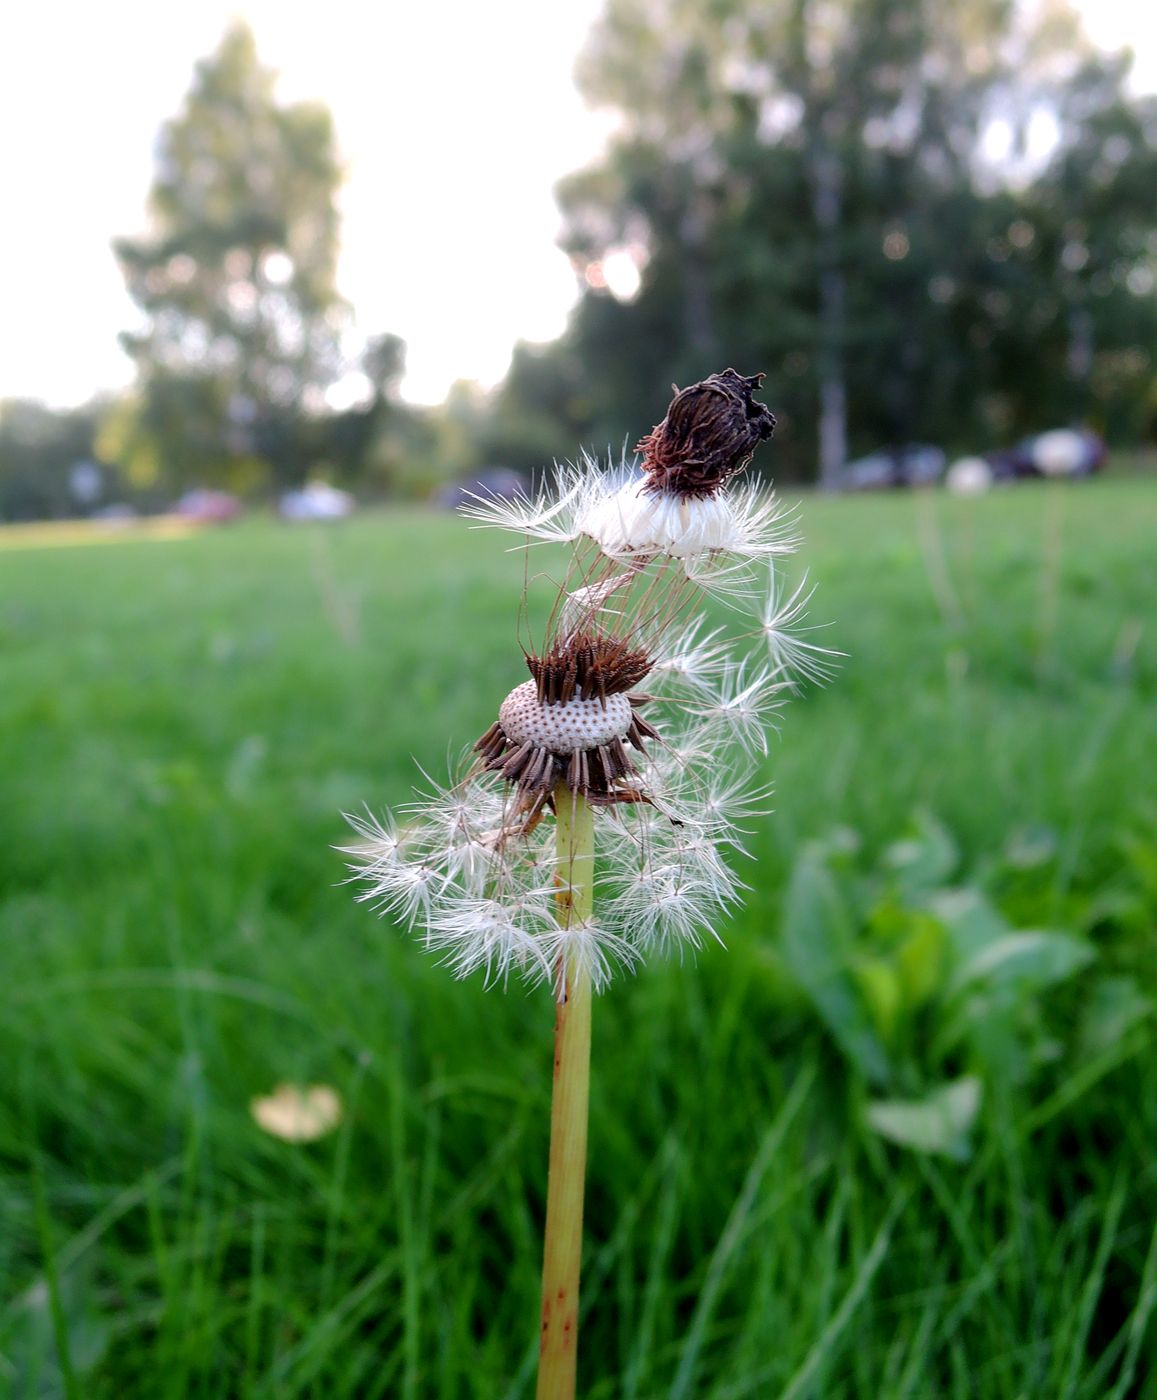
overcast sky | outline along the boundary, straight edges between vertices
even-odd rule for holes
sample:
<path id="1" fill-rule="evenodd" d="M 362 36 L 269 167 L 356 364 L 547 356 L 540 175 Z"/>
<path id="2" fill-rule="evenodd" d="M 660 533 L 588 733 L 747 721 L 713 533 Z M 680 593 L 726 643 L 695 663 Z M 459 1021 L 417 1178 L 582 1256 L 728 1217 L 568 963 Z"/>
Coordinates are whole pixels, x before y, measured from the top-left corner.
<path id="1" fill-rule="evenodd" d="M 561 331 L 576 291 L 568 262 L 554 245 L 560 223 L 551 190 L 559 177 L 595 158 L 608 131 L 607 117 L 586 111 L 572 84 L 572 66 L 601 0 L 444 0 L 435 4 L 333 0 L 305 7 L 279 0 L 198 0 L 198 4 L 159 4 L 154 0 L 106 0 L 101 4 L 13 4 L 0 24 L 0 142 L 7 198 L 0 239 L 0 398 L 21 394 L 69 404 L 129 382 L 130 366 L 116 346 L 116 334 L 134 315 L 109 248 L 111 237 L 142 232 L 156 130 L 181 105 L 197 58 L 213 51 L 231 16 L 242 15 L 254 29 L 262 59 L 281 72 L 280 99 L 319 98 L 332 109 L 346 171 L 339 284 L 365 334 L 392 330 L 408 342 L 407 397 L 435 402 L 455 379 L 500 380 L 515 339 L 550 340 Z M 1086 0 L 1082 6 L 1097 42 L 1137 47 L 1142 86 L 1157 87 L 1157 36 L 1144 6 L 1128 0 Z"/>

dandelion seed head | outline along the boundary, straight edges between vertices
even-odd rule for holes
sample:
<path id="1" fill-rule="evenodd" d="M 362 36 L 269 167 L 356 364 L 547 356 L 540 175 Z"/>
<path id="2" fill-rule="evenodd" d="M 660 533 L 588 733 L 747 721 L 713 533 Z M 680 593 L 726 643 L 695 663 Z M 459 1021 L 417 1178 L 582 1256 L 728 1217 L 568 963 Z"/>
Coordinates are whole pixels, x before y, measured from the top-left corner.
<path id="1" fill-rule="evenodd" d="M 595 749 L 612 740 L 625 738 L 631 725 L 633 712 L 629 697 L 624 693 L 610 695 L 603 701 L 576 696 L 564 703 L 548 705 L 539 700 L 536 681 L 531 680 L 515 688 L 501 705 L 499 715 L 509 743 L 516 745 L 528 743 L 562 754 Z"/>
<path id="2" fill-rule="evenodd" d="M 594 540 L 605 554 L 614 559 L 628 559 L 633 556 L 658 554 L 677 559 L 689 559 L 706 550 L 715 551 L 726 549 L 736 533 L 729 503 L 725 495 L 701 499 L 652 494 L 645 479 L 627 483 L 611 496 L 591 503 L 576 523 L 577 530 Z"/>
<path id="3" fill-rule="evenodd" d="M 761 378 L 726 371 L 676 394 L 663 421 L 637 445 L 642 460 L 603 465 L 588 455 L 560 467 L 537 494 L 474 499 L 464 512 L 475 524 L 515 530 L 526 544 L 566 545 L 569 561 L 540 641 L 521 640 L 529 677 L 498 702 L 493 723 L 475 744 L 469 769 L 445 785 L 433 782 L 394 818 L 351 817 L 356 839 L 344 849 L 363 898 L 410 927 L 457 977 L 479 972 L 488 985 L 517 974 L 560 990 L 567 969 L 588 975 L 597 989 L 650 951 L 686 953 L 713 936 L 745 887 L 730 863 L 766 810 L 770 790 L 758 780 L 769 731 L 794 677 L 822 678 L 835 654 L 800 632 L 810 594 L 803 584 L 787 594 L 776 575 L 777 558 L 795 548 L 794 519 L 759 482 L 730 485 L 774 427 L 772 414 L 753 397 Z M 557 848 L 555 819 L 581 796 L 594 808 L 593 916 L 581 917 L 570 898 L 575 856 Z M 705 620 L 705 595 L 717 599 L 728 625 Z"/>

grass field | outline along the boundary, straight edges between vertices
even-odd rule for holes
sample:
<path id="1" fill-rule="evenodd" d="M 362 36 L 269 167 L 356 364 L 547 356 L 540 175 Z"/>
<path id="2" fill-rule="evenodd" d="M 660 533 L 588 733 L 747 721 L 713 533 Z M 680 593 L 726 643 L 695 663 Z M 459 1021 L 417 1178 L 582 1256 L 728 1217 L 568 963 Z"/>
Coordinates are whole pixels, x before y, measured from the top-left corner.
<path id="1" fill-rule="evenodd" d="M 497 701 L 525 675 L 512 637 L 521 561 L 453 519 L 401 513 L 311 530 L 256 523 L 181 540 L 0 553 L 0 1393 L 21 1397 L 518 1397 L 533 1393 L 553 1015 L 549 995 L 456 982 L 341 887 L 342 810 L 404 801 L 419 762 L 436 774 L 491 721 Z M 755 833 L 748 906 L 696 963 L 651 964 L 596 1003 L 581 1392 L 593 1400 L 770 1397 L 1116 1397 L 1157 1395 L 1157 1089 L 1150 999 L 1157 984 L 1157 484 L 1114 481 L 1028 486 L 973 502 L 914 495 L 804 502 L 804 552 L 827 642 L 849 653 L 836 681 L 791 703 L 768 765 L 778 809 Z M 337 1132 L 306 1146 L 262 1133 L 248 1106 L 280 1081 L 333 1085 L 347 1110 Z"/>

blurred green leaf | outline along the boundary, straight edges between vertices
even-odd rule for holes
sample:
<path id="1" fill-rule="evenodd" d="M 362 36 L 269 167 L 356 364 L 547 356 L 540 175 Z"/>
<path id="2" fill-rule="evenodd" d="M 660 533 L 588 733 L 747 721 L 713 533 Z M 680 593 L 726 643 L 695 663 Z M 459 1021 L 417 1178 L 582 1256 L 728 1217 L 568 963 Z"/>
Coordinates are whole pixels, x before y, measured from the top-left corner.
<path id="1" fill-rule="evenodd" d="M 877 957 L 864 957 L 855 961 L 851 969 L 853 978 L 870 1012 L 876 1028 L 885 1042 L 892 1039 L 903 1002 L 903 989 L 897 971 L 888 961 Z"/>
<path id="2" fill-rule="evenodd" d="M 915 1007 L 929 1000 L 942 982 L 945 946 L 945 935 L 942 925 L 929 915 L 917 914 L 912 917 L 910 932 L 897 950 L 897 963 L 906 1006 Z"/>
<path id="3" fill-rule="evenodd" d="M 959 854 L 955 841 L 945 827 L 927 811 L 921 811 L 914 817 L 912 834 L 888 847 L 884 856 L 885 867 L 893 874 L 902 891 L 910 897 L 922 894 L 941 885 L 950 877 L 958 862 Z"/>
<path id="4" fill-rule="evenodd" d="M 1137 878 L 1137 882 L 1150 898 L 1157 899 L 1157 844 L 1133 833 L 1126 833 L 1120 838 L 1119 845 L 1128 867 Z"/>
<path id="5" fill-rule="evenodd" d="M 1085 1055 L 1093 1055 L 1110 1050 L 1122 1040 L 1129 1030 L 1149 1016 L 1152 1010 L 1152 1001 L 1142 993 L 1134 978 L 1126 975 L 1102 979 L 1094 988 L 1084 1009 L 1078 1040 L 1081 1052 Z"/>
<path id="6" fill-rule="evenodd" d="M 981 1101 L 981 1081 L 974 1076 L 966 1076 L 944 1085 L 919 1100 L 879 1100 L 868 1103 L 867 1120 L 875 1131 L 892 1142 L 922 1152 L 942 1154 L 961 1160 L 967 1158 L 971 1149 L 968 1136 L 975 1122 Z"/>
<path id="7" fill-rule="evenodd" d="M 960 967 L 954 980 L 954 991 L 981 980 L 997 986 L 1019 983 L 1032 987 L 1043 987 L 1063 980 L 1093 960 L 1096 952 L 1089 943 L 1073 935 L 1052 931 L 1034 930 L 1008 934 L 984 946 Z"/>
<path id="8" fill-rule="evenodd" d="M 1006 920 L 981 892 L 971 887 L 936 892 L 928 902 L 928 906 L 948 932 L 956 962 L 967 961 L 989 945 L 1007 935 L 1010 929 Z"/>
<path id="9" fill-rule="evenodd" d="M 1033 1062 L 1018 1029 L 1018 1013 L 1023 1010 L 1023 998 L 1014 984 L 993 985 L 980 982 L 973 985 L 966 994 L 947 1004 L 942 1010 L 933 1049 L 933 1059 L 940 1061 L 966 1052 L 970 1063 L 984 1067 L 986 1082 L 1023 1083 Z"/>
<path id="10" fill-rule="evenodd" d="M 856 934 L 848 912 L 830 872 L 823 866 L 814 847 L 804 851 L 794 868 L 785 903 L 783 947 L 784 963 L 850 1061 L 872 1082 L 886 1082 L 890 1074 L 889 1060 L 876 1034 L 850 972 Z"/>
<path id="11" fill-rule="evenodd" d="M 846 825 L 836 825 L 814 844 L 816 851 L 822 854 L 828 864 L 845 865 L 862 851 L 862 838 L 856 830 Z"/>
<path id="12" fill-rule="evenodd" d="M 1037 825 L 1017 829 L 1010 834 L 1005 843 L 1002 854 L 1005 864 L 1017 870 L 1033 869 L 1048 863 L 1056 855 L 1057 843 L 1056 833 L 1049 827 Z"/>
<path id="13" fill-rule="evenodd" d="M 65 1367 L 61 1364 L 48 1285 L 42 1275 L 18 1298 L 9 1303 L 0 1333 L 0 1379 L 13 1387 L 0 1393 L 30 1400 L 52 1400 L 70 1393 Z M 113 1334 L 109 1319 L 98 1310 L 89 1267 L 81 1266 L 64 1274 L 59 1281 L 59 1298 L 68 1349 L 68 1371 L 81 1378 L 96 1368 L 107 1352 Z"/>

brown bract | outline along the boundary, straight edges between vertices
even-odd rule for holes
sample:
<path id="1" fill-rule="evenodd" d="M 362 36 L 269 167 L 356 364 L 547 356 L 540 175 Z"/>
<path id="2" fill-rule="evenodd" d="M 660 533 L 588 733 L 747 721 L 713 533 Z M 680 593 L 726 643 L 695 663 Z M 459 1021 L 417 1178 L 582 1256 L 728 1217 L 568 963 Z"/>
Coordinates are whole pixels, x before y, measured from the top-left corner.
<path id="1" fill-rule="evenodd" d="M 631 644 L 627 639 L 610 636 L 593 630 L 581 630 L 552 645 L 541 658 L 529 653 L 526 658 L 528 667 L 537 684 L 539 700 L 548 704 L 566 702 L 575 697 L 605 699 L 608 695 L 625 692 L 643 680 L 652 667 L 652 659 L 645 649 Z"/>
<path id="2" fill-rule="evenodd" d="M 499 718 L 474 745 L 484 769 L 496 772 L 516 789 L 519 811 L 530 827 L 545 807 L 553 808 L 555 788 L 561 783 L 597 806 L 649 801 L 633 781 L 638 776 L 626 744 L 644 754 L 644 740 L 659 737 L 653 727 L 636 711 L 651 697 L 628 693 L 650 671 L 653 661 L 646 649 L 592 630 L 581 630 L 552 645 L 543 656 L 527 655 L 526 660 L 537 687 L 538 704 L 547 712 L 580 701 L 600 701 L 605 708 L 608 696 L 626 694 L 631 706 L 620 735 L 583 747 L 552 747 L 544 742 L 513 742 Z"/>
<path id="3" fill-rule="evenodd" d="M 654 493 L 665 492 L 684 497 L 710 496 L 748 465 L 759 442 L 772 438 L 777 420 L 767 407 L 752 398 L 764 377 L 762 373 L 746 377 L 729 368 L 676 393 L 663 420 L 638 443 L 635 450 L 643 454 L 642 468 L 647 478 L 645 490 Z"/>

